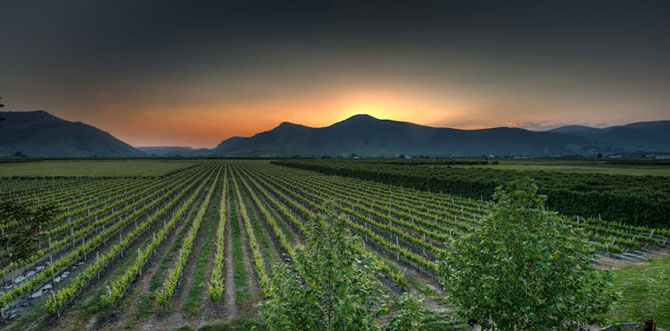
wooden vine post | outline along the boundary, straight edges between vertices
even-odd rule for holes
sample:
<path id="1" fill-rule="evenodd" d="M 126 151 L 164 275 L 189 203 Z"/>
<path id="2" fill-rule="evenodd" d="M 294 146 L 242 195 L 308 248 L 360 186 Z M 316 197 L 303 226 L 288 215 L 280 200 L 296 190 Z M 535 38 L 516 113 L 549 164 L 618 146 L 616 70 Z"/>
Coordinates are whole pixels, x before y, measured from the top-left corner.
<path id="1" fill-rule="evenodd" d="M 655 331 L 656 329 L 656 324 L 654 320 L 650 318 L 651 319 L 647 319 L 644 323 L 644 331 Z"/>

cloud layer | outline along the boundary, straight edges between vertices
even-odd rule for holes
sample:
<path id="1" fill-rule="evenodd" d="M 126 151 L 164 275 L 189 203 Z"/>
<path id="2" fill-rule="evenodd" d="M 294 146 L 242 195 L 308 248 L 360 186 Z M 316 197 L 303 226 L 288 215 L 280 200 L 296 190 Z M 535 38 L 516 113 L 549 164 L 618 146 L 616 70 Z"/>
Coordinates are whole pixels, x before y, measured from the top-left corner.
<path id="1" fill-rule="evenodd" d="M 667 1 L 575 1 L 535 2 L 511 4 L 497 1 L 473 1 L 462 4 L 434 1 L 396 3 L 371 1 L 293 2 L 205 1 L 194 4 L 178 1 L 145 2 L 68 0 L 50 3 L 13 0 L 0 3 L 0 91 L 9 109 L 46 109 L 63 118 L 92 123 L 135 145 L 186 145 L 210 148 L 225 138 L 267 130 L 285 120 L 320 127 L 359 113 L 435 126 L 474 128 L 512 125 L 540 130 L 564 124 L 616 124 L 647 120 L 668 119 L 670 72 L 666 59 L 670 58 L 670 27 Z"/>

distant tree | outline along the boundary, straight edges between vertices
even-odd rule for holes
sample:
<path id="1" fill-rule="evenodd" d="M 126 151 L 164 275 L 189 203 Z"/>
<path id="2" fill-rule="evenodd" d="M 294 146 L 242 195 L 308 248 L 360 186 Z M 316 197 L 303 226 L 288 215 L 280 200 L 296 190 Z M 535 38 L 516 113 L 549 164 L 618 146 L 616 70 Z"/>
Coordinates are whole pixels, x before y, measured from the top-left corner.
<path id="1" fill-rule="evenodd" d="M 47 223 L 54 217 L 57 211 L 56 207 L 52 205 L 36 207 L 11 201 L 5 201 L 0 204 L 0 218 L 9 227 L 4 230 L 0 236 L 0 265 L 12 264 L 28 257 L 38 249 L 37 243 L 39 239 L 39 235 L 40 225 Z"/>
<path id="2" fill-rule="evenodd" d="M 603 154 L 602 153 L 598 153 L 597 155 L 597 159 L 602 159 L 603 158 Z"/>
<path id="3" fill-rule="evenodd" d="M 439 268 L 445 288 L 450 294 L 449 300 L 459 308 L 457 313 L 472 323 L 480 324 L 483 329 L 518 330 L 566 329 L 573 330 L 586 323 L 597 323 L 600 316 L 607 312 L 615 296 L 608 288 L 609 272 L 596 270 L 590 264 L 594 249 L 583 231 L 562 222 L 558 214 L 544 210 L 546 196 L 538 194 L 538 188 L 531 180 L 526 178 L 497 188 L 494 195 L 495 205 L 490 215 L 474 230 L 450 244 L 447 252 L 440 257 Z"/>
<path id="4" fill-rule="evenodd" d="M 4 119 L 1 115 L 0 117 L 0 122 L 5 121 L 5 117 Z M 4 108 L 5 105 L 0 102 L 0 108 Z M 0 101 L 2 98 L 3 97 L 0 97 Z"/>
<path id="5" fill-rule="evenodd" d="M 18 151 L 14 152 L 11 156 L 11 157 L 18 158 L 27 158 L 27 155 L 21 151 Z"/>

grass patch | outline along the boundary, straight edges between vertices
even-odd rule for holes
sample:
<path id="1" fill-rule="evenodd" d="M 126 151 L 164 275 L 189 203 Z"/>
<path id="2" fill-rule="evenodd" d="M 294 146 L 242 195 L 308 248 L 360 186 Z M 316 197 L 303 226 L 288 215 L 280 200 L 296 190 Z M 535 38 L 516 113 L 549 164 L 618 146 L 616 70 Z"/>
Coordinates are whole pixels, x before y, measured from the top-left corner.
<path id="1" fill-rule="evenodd" d="M 258 193 L 257 196 L 260 200 L 264 204 L 279 227 L 284 235 L 290 243 L 297 243 L 294 235 L 290 228 L 288 227 L 287 222 L 284 218 L 279 215 L 278 213 L 266 199 L 265 197 Z"/>
<path id="2" fill-rule="evenodd" d="M 135 315 L 138 320 L 149 315 L 155 312 L 154 305 L 155 300 L 153 293 L 148 295 L 144 294 L 139 295 L 136 300 L 137 310 L 136 315 Z"/>
<path id="3" fill-rule="evenodd" d="M 244 262 L 243 249 L 241 237 L 242 233 L 241 232 L 239 221 L 238 207 L 237 203 L 230 203 L 230 214 L 231 218 L 230 222 L 231 226 L 232 248 L 235 291 L 235 301 L 238 306 L 243 306 L 249 304 L 250 296 L 248 285 L 248 276 Z"/>
<path id="4" fill-rule="evenodd" d="M 155 312 L 155 292 L 162 284 L 166 272 L 173 264 L 173 262 L 182 244 L 184 237 L 188 231 L 189 227 L 188 226 L 184 226 L 175 239 L 175 241 L 170 249 L 164 257 L 150 281 L 149 290 L 150 294 L 141 294 L 137 299 L 137 306 L 136 319 L 141 319 Z M 192 206 L 184 221 L 188 225 L 195 217 L 194 210 L 195 210 Z M 204 198 L 201 194 L 197 199 L 193 206 L 198 206 Z"/>
<path id="5" fill-rule="evenodd" d="M 612 312 L 607 316 L 609 321 L 613 323 L 624 322 L 643 322 L 648 318 L 653 318 L 659 328 L 670 328 L 670 258 L 666 257 L 652 260 L 648 263 L 623 267 L 613 271 L 613 287 L 615 291 L 621 292 L 621 296 L 614 305 Z"/>
<path id="6" fill-rule="evenodd" d="M 259 319 L 245 318 L 238 318 L 228 322 L 220 323 L 204 326 L 199 329 L 199 331 L 244 331 L 253 329 L 261 331 L 267 329 L 263 323 Z"/>
<path id="7" fill-rule="evenodd" d="M 418 292 L 424 296 L 429 297 L 436 299 L 441 299 L 439 293 L 424 283 L 415 278 L 408 275 L 406 275 L 405 278 L 407 282 L 407 284 L 411 286 L 417 290 Z"/>
<path id="8" fill-rule="evenodd" d="M 184 237 L 188 231 L 188 226 L 185 226 L 180 232 L 177 237 L 172 247 L 167 254 L 162 260 L 156 272 L 153 276 L 150 283 L 150 290 L 153 298 L 153 292 L 157 290 L 162 284 L 163 277 L 165 273 L 171 266 L 174 259 L 175 259 L 180 247 L 181 247 Z"/>
<path id="9" fill-rule="evenodd" d="M 31 309 L 24 315 L 19 317 L 18 319 L 10 329 L 11 330 L 25 330 L 40 329 L 42 326 L 38 324 L 42 324 L 41 318 L 47 314 L 43 304 L 39 304 Z"/>
<path id="10" fill-rule="evenodd" d="M 274 246 L 269 239 L 268 234 L 264 226 L 260 223 L 260 219 L 254 207 L 254 203 L 249 196 L 247 190 L 242 191 L 244 202 L 247 207 L 247 215 L 249 216 L 254 234 L 256 234 L 264 260 L 266 268 L 266 272 L 270 273 L 274 265 L 277 261 L 277 255 L 274 251 Z"/>
<path id="11" fill-rule="evenodd" d="M 103 311 L 106 309 L 102 303 L 101 296 L 106 293 L 105 285 L 111 285 L 111 280 L 116 279 L 122 275 L 128 267 L 129 268 L 136 260 L 136 255 L 130 254 L 126 251 L 121 261 L 116 264 L 114 269 L 109 273 L 104 283 L 99 286 L 97 290 L 93 292 L 93 294 L 89 296 L 87 300 L 75 300 L 75 304 L 72 310 L 77 310 L 79 314 L 78 318 L 82 321 L 86 322 L 94 315 Z M 113 238 L 111 236 L 109 244 L 113 244 Z"/>
<path id="12" fill-rule="evenodd" d="M 209 258 L 214 234 L 216 233 L 216 229 L 218 217 L 218 212 L 217 203 L 220 199 L 218 193 L 210 203 L 215 207 L 211 208 L 209 221 L 207 225 L 205 241 L 197 260 L 192 278 L 192 282 L 183 304 L 183 310 L 193 316 L 197 315 L 200 311 L 200 299 L 202 291 L 205 291 L 205 273 Z"/>
<path id="13" fill-rule="evenodd" d="M 455 318 L 454 316 L 428 312 L 425 320 L 424 321 L 423 329 L 428 330 L 441 331 L 468 330 L 472 330 L 472 327 Z"/>

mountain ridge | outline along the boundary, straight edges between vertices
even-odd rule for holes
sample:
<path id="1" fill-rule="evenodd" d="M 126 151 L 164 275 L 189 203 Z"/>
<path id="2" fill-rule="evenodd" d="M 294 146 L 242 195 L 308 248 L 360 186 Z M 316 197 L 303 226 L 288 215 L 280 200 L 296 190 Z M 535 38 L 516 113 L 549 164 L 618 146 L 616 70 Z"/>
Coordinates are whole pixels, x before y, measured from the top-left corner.
<path id="1" fill-rule="evenodd" d="M 212 150 L 210 155 L 221 156 L 262 156 L 266 157 L 309 156 L 342 156 L 354 154 L 364 156 L 428 155 L 435 156 L 478 156 L 491 154 L 501 156 L 511 155 L 518 156 L 555 156 L 593 154 L 600 152 L 611 153 L 670 152 L 670 144 L 666 144 L 665 136 L 657 133 L 652 135 L 646 129 L 637 127 L 651 127 L 658 132 L 670 132 L 670 121 L 640 122 L 618 127 L 626 127 L 622 130 L 637 130 L 636 135 L 639 139 L 633 141 L 621 136 L 617 129 L 612 129 L 615 133 L 608 133 L 607 128 L 600 129 L 583 126 L 567 126 L 545 131 L 533 131 L 520 128 L 502 127 L 472 130 L 433 127 L 407 122 L 379 119 L 366 114 L 359 114 L 325 127 L 310 127 L 285 121 L 271 130 L 261 132 L 249 137 L 236 137 L 225 140 Z M 590 134 L 604 130 L 602 135 Z"/>
<path id="2" fill-rule="evenodd" d="M 226 139 L 212 149 L 196 149 L 186 146 L 159 146 L 133 147 L 104 131 L 85 123 L 63 120 L 44 111 L 1 112 L 0 116 L 8 119 L 0 124 L 0 156 L 57 157 L 279 157 L 301 156 L 308 157 L 357 155 L 389 157 L 401 155 L 423 155 L 447 157 L 492 155 L 501 156 L 553 156 L 607 154 L 619 154 L 670 153 L 670 120 L 639 122 L 602 128 L 579 125 L 568 125 L 545 131 L 534 131 L 513 127 L 501 127 L 472 130 L 434 127 L 407 122 L 376 118 L 366 114 L 358 114 L 324 127 L 311 127 L 286 121 L 269 130 L 247 137 L 234 136 Z"/>
<path id="3" fill-rule="evenodd" d="M 57 157 L 141 157 L 145 154 L 126 143 L 114 137 L 107 132 L 82 122 L 73 122 L 62 119 L 42 110 L 34 111 L 14 111 L 0 112 L 0 116 L 5 119 L 0 125 L 0 156 L 20 156 L 52 158 Z"/>
<path id="4" fill-rule="evenodd" d="M 670 149 L 670 121 L 664 120 L 659 121 L 653 121 L 637 122 L 624 125 L 619 125 L 602 128 L 596 128 L 585 126 L 566 126 L 557 128 L 550 131 L 563 132 L 567 132 L 585 137 L 588 137 L 606 145 L 615 146 L 626 150 L 645 151 L 651 152 L 656 151 L 668 152 Z"/>

